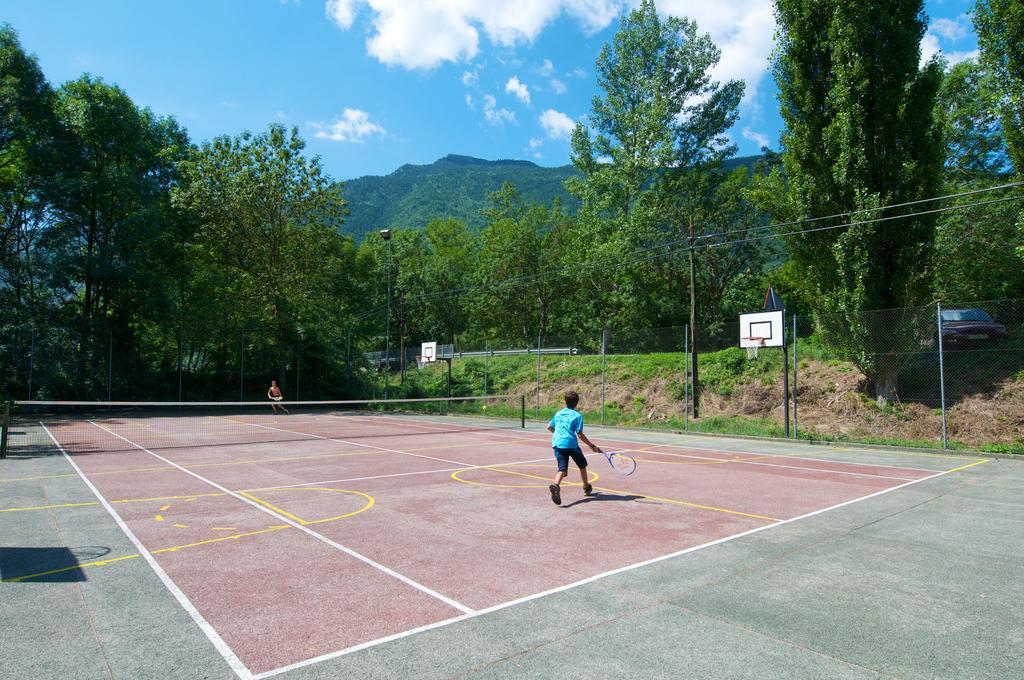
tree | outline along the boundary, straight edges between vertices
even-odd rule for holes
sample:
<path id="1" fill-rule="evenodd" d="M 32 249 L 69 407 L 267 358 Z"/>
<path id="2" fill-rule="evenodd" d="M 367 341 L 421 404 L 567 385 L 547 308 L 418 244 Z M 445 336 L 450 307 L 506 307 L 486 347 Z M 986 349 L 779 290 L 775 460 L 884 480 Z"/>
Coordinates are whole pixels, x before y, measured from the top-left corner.
<path id="1" fill-rule="evenodd" d="M 954 200 L 963 207 L 939 215 L 933 260 L 935 272 L 934 290 L 937 297 L 948 302 L 997 299 L 1024 296 L 1024 238 L 1014 225 L 1021 208 L 1015 201 L 977 206 L 968 205 L 991 195 L 971 195 Z M 1007 181 L 1011 167 L 1001 127 L 998 87 L 992 72 L 972 59 L 955 64 L 946 74 L 938 99 L 938 114 L 942 123 L 946 155 L 945 172 L 947 194 L 983 188 Z"/>
<path id="2" fill-rule="evenodd" d="M 566 244 L 572 223 L 557 201 L 553 206 L 526 205 L 512 183 L 506 182 L 501 188 L 489 195 L 490 206 L 485 212 L 489 224 L 482 234 L 474 281 L 473 308 L 480 311 L 477 332 L 489 340 L 529 346 L 550 335 L 559 300 L 576 300 L 579 293 L 573 289 L 574 277 L 557 274 L 567 263 Z M 563 322 L 569 325 L 579 320 L 571 317 Z"/>
<path id="3" fill-rule="evenodd" d="M 208 281 L 220 303 L 217 308 L 226 332 L 206 341 L 217 344 L 229 341 L 234 347 L 245 336 L 251 353 L 283 381 L 289 356 L 301 335 L 327 336 L 355 299 L 345 283 L 354 266 L 355 251 L 350 239 L 337 233 L 346 207 L 336 187 L 322 171 L 318 159 L 303 156 L 304 143 L 297 131 L 273 125 L 264 134 L 218 138 L 193 151 L 180 165 L 181 180 L 172 193 L 175 205 L 189 213 L 198 225 L 190 246 L 198 272 L 214 272 Z"/>
<path id="4" fill-rule="evenodd" d="M 998 87 L 992 73 L 973 60 L 965 60 L 951 67 L 944 78 L 937 97 L 937 113 L 941 126 L 946 156 L 945 163 L 947 181 L 958 182 L 973 179 L 991 180 L 1007 172 L 1011 168 L 998 111 L 999 101 Z"/>
<path id="5" fill-rule="evenodd" d="M 999 87 L 998 108 L 1009 155 L 1018 174 L 1024 174 L 1024 0 L 978 0 L 973 17 L 977 31 L 982 62 L 991 70 Z"/>
<path id="6" fill-rule="evenodd" d="M 585 177 L 567 181 L 568 190 L 581 199 L 580 221 L 581 243 L 590 258 L 610 264 L 621 253 L 643 253 L 651 257 L 642 264 L 603 266 L 586 281 L 592 297 L 599 305 L 591 316 L 625 327 L 639 316 L 648 323 L 662 315 L 679 273 L 672 258 L 659 258 L 650 250 L 661 242 L 678 240 L 689 231 L 691 246 L 702 225 L 695 225 L 695 212 L 702 193 L 703 174 L 736 151 L 724 135 L 735 121 L 745 85 L 739 80 L 721 85 L 709 75 L 721 53 L 707 34 L 699 34 L 696 22 L 680 17 L 659 18 L 653 0 L 645 0 L 622 21 L 611 43 L 604 46 L 596 64 L 598 85 L 604 95 L 593 97 L 590 120 L 596 134 L 578 123 L 572 136 L 573 162 Z M 691 291 L 691 333 L 696 337 L 695 293 Z M 691 288 L 696 256 L 690 248 Z M 695 389 L 694 414 L 698 413 L 699 390 Z"/>
<path id="7" fill-rule="evenodd" d="M 776 0 L 779 40 L 773 64 L 785 129 L 782 137 L 784 166 L 798 218 L 817 218 L 847 213 L 833 222 L 834 230 L 801 234 L 802 224 L 792 228 L 786 243 L 798 265 L 815 286 L 819 324 L 828 319 L 825 338 L 856 362 L 873 383 L 877 397 L 884 401 L 894 396 L 899 363 L 891 360 L 892 328 L 866 329 L 859 316 L 865 310 L 901 307 L 925 300 L 929 291 L 926 262 L 934 236 L 934 218 L 924 216 L 889 222 L 866 222 L 864 218 L 894 217 L 902 213 L 883 206 L 935 196 L 940 188 L 943 157 L 941 131 L 934 114 L 936 97 L 942 81 L 941 65 L 934 59 L 920 68 L 920 42 L 927 24 L 920 0 L 868 1 L 840 0 Z"/>
<path id="8" fill-rule="evenodd" d="M 24 52 L 13 29 L 3 24 L 0 28 L 0 305 L 5 311 L 0 323 L 0 341 L 11 354 L 13 370 L 0 375 L 0 392 L 10 393 L 7 385 L 18 381 L 18 365 L 27 360 L 32 329 L 28 325 L 43 325 L 45 320 L 43 305 L 46 298 L 39 241 L 45 224 L 48 205 L 46 195 L 56 174 L 56 139 L 58 128 L 54 114 L 54 94 L 35 59 Z"/>
<path id="9" fill-rule="evenodd" d="M 20 315 L 23 306 L 31 296 L 36 283 L 30 257 L 45 216 L 47 181 L 54 172 L 54 150 L 57 125 L 53 110 L 54 94 L 35 59 L 24 52 L 13 29 L 3 24 L 0 28 L 0 285 L 16 315 Z"/>
<path id="10" fill-rule="evenodd" d="M 140 110 L 121 89 L 87 75 L 63 85 L 57 93 L 56 114 L 62 128 L 61 154 L 63 166 L 59 183 L 51 193 L 53 218 L 42 245 L 48 249 L 50 284 L 60 297 L 61 314 L 74 331 L 76 364 L 74 382 L 99 394 L 98 385 L 106 383 L 108 354 L 116 343 L 119 356 L 135 346 L 130 331 L 133 317 L 146 315 L 161 304 L 164 289 L 153 262 L 160 259 L 169 218 L 167 193 L 174 176 L 174 164 L 189 145 L 184 132 L 172 119 L 160 119 L 147 110 Z"/>

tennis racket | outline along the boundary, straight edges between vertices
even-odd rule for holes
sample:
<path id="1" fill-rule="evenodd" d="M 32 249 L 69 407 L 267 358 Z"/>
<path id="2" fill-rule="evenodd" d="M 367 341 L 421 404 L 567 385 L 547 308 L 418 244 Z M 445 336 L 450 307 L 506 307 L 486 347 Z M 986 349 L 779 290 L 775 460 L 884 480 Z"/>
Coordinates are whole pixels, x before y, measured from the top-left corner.
<path id="1" fill-rule="evenodd" d="M 609 462 L 613 470 L 620 474 L 627 476 L 633 474 L 636 469 L 636 463 L 635 459 L 627 455 L 621 451 L 615 451 L 607 452 L 602 450 L 601 452 Z"/>
<path id="2" fill-rule="evenodd" d="M 270 398 L 274 401 L 281 401 L 283 400 L 283 396 L 273 396 Z"/>

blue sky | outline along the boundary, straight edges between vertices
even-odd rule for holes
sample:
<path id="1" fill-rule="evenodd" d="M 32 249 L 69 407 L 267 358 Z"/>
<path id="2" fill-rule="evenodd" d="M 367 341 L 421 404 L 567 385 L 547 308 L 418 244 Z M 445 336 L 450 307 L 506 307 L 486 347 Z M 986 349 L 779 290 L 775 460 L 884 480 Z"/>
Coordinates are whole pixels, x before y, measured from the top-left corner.
<path id="1" fill-rule="evenodd" d="M 404 163 L 429 163 L 450 152 L 492 159 L 517 157 L 550 167 L 569 163 L 568 128 L 586 115 L 596 91 L 593 63 L 633 0 L 283 0 L 181 0 L 171 3 L 136 0 L 0 0 L 0 19 L 15 27 L 26 50 L 36 55 L 48 79 L 56 86 L 87 71 L 125 89 L 137 104 L 179 119 L 197 142 L 219 135 L 262 130 L 272 122 L 299 126 L 311 153 L 320 155 L 327 171 L 337 180 L 391 172 Z M 693 17 L 724 51 L 717 76 L 742 79 L 748 84 L 739 122 L 730 133 L 741 155 L 757 153 L 763 143 L 777 149 L 780 122 L 767 61 L 773 45 L 772 0 L 660 0 L 659 11 Z M 940 49 L 953 62 L 971 55 L 977 44 L 967 13 L 974 4 L 969 0 L 930 0 L 925 4 L 931 23 L 922 47 L 926 55 Z"/>

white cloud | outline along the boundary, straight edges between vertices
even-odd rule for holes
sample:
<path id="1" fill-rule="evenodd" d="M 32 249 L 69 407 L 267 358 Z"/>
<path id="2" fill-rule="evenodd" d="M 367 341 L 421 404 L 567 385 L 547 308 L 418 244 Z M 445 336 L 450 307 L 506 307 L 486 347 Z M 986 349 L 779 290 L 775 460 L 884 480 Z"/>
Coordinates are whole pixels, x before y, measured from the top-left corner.
<path id="1" fill-rule="evenodd" d="M 483 98 L 484 100 L 484 111 L 485 119 L 494 126 L 502 126 L 508 123 L 513 124 L 518 123 L 515 114 L 507 109 L 497 107 L 496 99 L 493 95 L 485 94 Z"/>
<path id="2" fill-rule="evenodd" d="M 542 77 L 550 77 L 554 72 L 554 67 L 553 62 L 549 59 L 544 59 L 542 65 L 536 69 L 536 73 Z"/>
<path id="3" fill-rule="evenodd" d="M 526 85 L 520 82 L 517 76 L 512 76 L 507 82 L 505 86 L 505 92 L 513 95 L 522 102 L 526 104 L 530 104 L 530 96 L 528 88 Z"/>
<path id="4" fill-rule="evenodd" d="M 927 62 L 934 56 L 941 51 L 938 35 L 926 31 L 921 43 L 921 51 L 920 64 L 923 65 Z"/>
<path id="5" fill-rule="evenodd" d="M 465 96 L 465 102 L 469 109 L 475 111 L 475 105 L 472 94 L 467 93 Z"/>
<path id="6" fill-rule="evenodd" d="M 769 147 L 770 145 L 770 141 L 767 135 L 752 130 L 748 127 L 743 127 L 742 134 L 743 138 L 757 143 L 758 148 Z"/>
<path id="7" fill-rule="evenodd" d="M 327 0 L 325 7 L 325 11 L 327 15 L 335 24 L 344 29 L 348 29 L 354 21 L 356 0 Z"/>
<path id="8" fill-rule="evenodd" d="M 552 78 L 549 82 L 551 89 L 557 94 L 563 94 L 567 91 L 567 87 L 563 82 L 556 78 Z"/>
<path id="9" fill-rule="evenodd" d="M 967 36 L 969 30 L 970 20 L 967 15 L 962 15 L 954 19 L 947 19 L 943 18 L 935 19 L 930 25 L 928 30 L 936 34 L 949 41 L 955 41 L 963 38 Z"/>
<path id="10" fill-rule="evenodd" d="M 570 77 L 579 78 L 584 78 L 587 76 L 587 72 L 580 67 L 576 67 L 566 75 Z"/>
<path id="11" fill-rule="evenodd" d="M 731 0 L 727 2 L 716 2 L 702 3 L 691 0 L 661 0 L 658 4 L 659 12 L 686 17 L 696 21 L 700 32 L 709 34 L 722 53 L 720 62 L 713 71 L 713 77 L 722 82 L 738 78 L 746 82 L 744 101 L 748 105 L 756 98 L 761 82 L 768 73 L 769 59 L 774 46 L 775 21 L 772 0 Z"/>
<path id="12" fill-rule="evenodd" d="M 539 122 L 550 138 L 555 139 L 568 139 L 575 127 L 575 122 L 568 115 L 553 109 L 548 109 L 543 112 L 539 118 Z"/>
<path id="13" fill-rule="evenodd" d="M 631 0 L 519 0 L 515 3 L 495 2 L 490 0 L 326 0 L 326 14 L 339 27 L 346 30 L 352 27 L 359 6 L 366 5 L 371 10 L 374 33 L 367 41 L 367 52 L 383 63 L 411 69 L 431 69 L 445 61 L 454 62 L 472 58 L 478 53 L 481 30 L 494 45 L 506 47 L 532 42 L 546 26 L 564 14 L 576 20 L 586 32 L 593 33 L 606 27 Z"/>
<path id="14" fill-rule="evenodd" d="M 940 53 L 952 65 L 964 60 L 977 58 L 979 50 L 963 51 L 954 51 L 947 46 L 943 49 L 943 43 L 954 43 L 966 37 L 970 30 L 970 18 L 964 13 L 955 19 L 936 19 L 930 24 L 921 42 L 921 57 L 920 62 L 922 66 L 934 56 Z"/>
<path id="15" fill-rule="evenodd" d="M 536 159 L 542 159 L 543 156 L 540 150 L 543 145 L 543 139 L 539 138 L 531 138 L 528 143 L 530 154 Z"/>
<path id="16" fill-rule="evenodd" d="M 316 130 L 315 137 L 337 142 L 343 142 L 362 143 L 366 137 L 373 135 L 383 136 L 386 132 L 382 126 L 370 120 L 368 114 L 363 110 L 346 108 L 341 116 L 329 124 L 318 122 L 308 124 Z"/>
<path id="17" fill-rule="evenodd" d="M 464 71 L 461 77 L 461 81 L 465 87 L 471 87 L 475 85 L 479 82 L 479 76 L 477 70 L 470 71 L 466 70 L 468 71 Z"/>

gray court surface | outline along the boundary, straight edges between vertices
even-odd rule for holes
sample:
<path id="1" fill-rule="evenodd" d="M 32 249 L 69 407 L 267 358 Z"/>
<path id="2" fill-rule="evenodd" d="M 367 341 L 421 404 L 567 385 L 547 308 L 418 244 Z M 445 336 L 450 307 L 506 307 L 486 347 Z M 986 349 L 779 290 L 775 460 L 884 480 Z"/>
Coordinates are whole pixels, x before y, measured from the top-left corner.
<path id="1" fill-rule="evenodd" d="M 321 678 L 900 678 L 1021 678 L 1024 659 L 1024 461 L 1003 459 L 592 429 L 591 436 L 650 443 L 663 442 L 725 451 L 784 454 L 798 457 L 954 471 L 811 516 L 488 613 L 380 643 L 274 675 L 285 680 Z M 144 559 L 125 560 L 0 584 L 0 678 L 233 678 L 238 677 Z M 15 455 L 0 462 L 0 579 L 25 575 L 26 565 L 57 566 L 134 553 L 134 547 L 61 455 Z M 576 526 L 566 513 L 564 540 L 585 556 L 587 527 Z M 532 568 L 509 554 L 508 579 Z M 11 509 L 55 506 L 32 512 Z M 366 618 L 387 613 L 366 611 Z"/>

